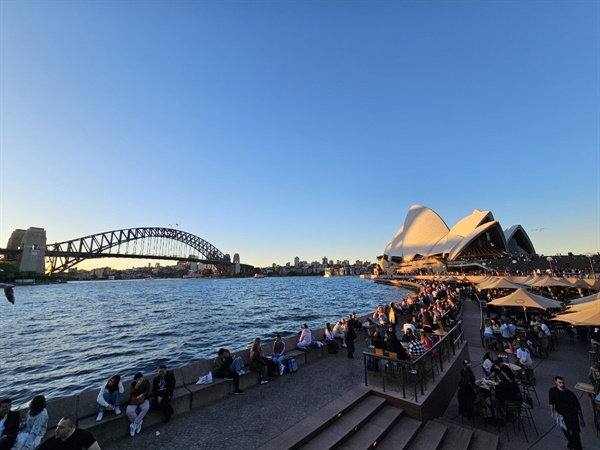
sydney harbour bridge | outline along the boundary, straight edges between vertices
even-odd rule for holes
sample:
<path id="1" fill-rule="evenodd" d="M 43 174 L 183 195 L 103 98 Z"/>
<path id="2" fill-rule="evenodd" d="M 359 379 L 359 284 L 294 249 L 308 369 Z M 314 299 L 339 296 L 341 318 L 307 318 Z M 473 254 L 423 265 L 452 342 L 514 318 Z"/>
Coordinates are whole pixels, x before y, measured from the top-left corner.
<path id="1" fill-rule="evenodd" d="M 13 232 L 6 248 L 0 248 L 0 253 L 3 257 L 3 261 L 16 263 L 21 271 L 32 271 L 51 275 L 64 272 L 85 260 L 92 259 L 111 258 L 151 259 L 196 262 L 213 266 L 220 274 L 227 275 L 253 274 L 254 267 L 240 263 L 237 253 L 232 258 L 207 241 L 190 233 L 175 228 L 155 227 L 141 227 L 108 231 L 57 243 L 46 244 L 45 230 L 41 228 L 30 228 L 26 230 L 17 230 Z"/>

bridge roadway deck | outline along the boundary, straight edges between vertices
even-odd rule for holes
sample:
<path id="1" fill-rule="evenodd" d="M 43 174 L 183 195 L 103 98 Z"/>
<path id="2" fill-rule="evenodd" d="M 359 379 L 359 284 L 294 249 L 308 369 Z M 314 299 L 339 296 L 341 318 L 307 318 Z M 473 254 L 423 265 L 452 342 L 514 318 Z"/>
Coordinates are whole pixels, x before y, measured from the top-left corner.
<path id="1" fill-rule="evenodd" d="M 355 386 L 364 382 L 361 356 L 351 359 L 341 352 L 301 366 L 298 372 L 273 379 L 269 384 L 247 389 L 244 395 L 233 396 L 206 408 L 191 411 L 173 418 L 170 422 L 153 427 L 144 428 L 140 434 L 111 445 L 102 446 L 103 450 L 226 449 L 254 449 L 277 436 L 283 431 L 318 410 Z M 596 449 L 599 444 L 593 425 L 591 408 L 588 398 L 572 387 L 579 381 L 586 381 L 588 370 L 588 346 L 575 342 L 570 342 L 566 335 L 559 335 L 559 344 L 548 360 L 534 359 L 538 381 L 537 390 L 542 406 L 535 405 L 533 412 L 539 435 L 526 426 L 529 443 L 526 443 L 522 433 L 513 434 L 511 424 L 509 442 L 504 431 L 499 432 L 490 426 L 485 427 L 481 421 L 475 420 L 475 427 L 500 435 L 500 449 L 521 449 L 550 450 L 566 448 L 566 440 L 551 418 L 547 398 L 548 389 L 554 385 L 553 378 L 557 373 L 566 378 L 568 387 L 579 396 L 587 425 L 581 435 L 584 449 Z M 476 376 L 482 376 L 481 361 L 484 351 L 480 343 L 478 331 L 479 310 L 476 302 L 466 302 L 463 312 L 463 329 L 469 342 L 470 354 Z M 462 424 L 455 396 L 443 417 Z M 357 342 L 357 353 L 364 351 L 364 342 Z"/>

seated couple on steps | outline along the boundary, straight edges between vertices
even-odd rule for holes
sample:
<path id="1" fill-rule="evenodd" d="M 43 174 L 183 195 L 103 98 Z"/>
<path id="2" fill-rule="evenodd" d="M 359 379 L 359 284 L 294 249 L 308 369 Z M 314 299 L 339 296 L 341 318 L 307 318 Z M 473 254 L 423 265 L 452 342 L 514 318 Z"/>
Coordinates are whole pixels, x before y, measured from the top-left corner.
<path id="1" fill-rule="evenodd" d="M 218 350 L 218 355 L 213 361 L 214 368 L 213 372 L 216 377 L 228 380 L 233 380 L 235 389 L 233 394 L 243 394 L 244 391 L 239 388 L 240 375 L 244 374 L 243 368 L 244 364 L 242 358 L 240 357 L 233 358 L 228 349 L 222 348 Z"/>

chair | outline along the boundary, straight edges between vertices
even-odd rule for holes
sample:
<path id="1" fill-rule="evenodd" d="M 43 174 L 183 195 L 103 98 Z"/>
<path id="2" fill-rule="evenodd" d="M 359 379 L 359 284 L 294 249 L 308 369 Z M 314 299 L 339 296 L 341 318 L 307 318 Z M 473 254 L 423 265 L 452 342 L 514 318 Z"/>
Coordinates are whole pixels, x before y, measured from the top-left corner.
<path id="1" fill-rule="evenodd" d="M 521 413 L 523 417 L 521 420 L 521 423 L 523 423 L 523 418 L 527 419 L 529 426 L 533 425 L 534 429 L 535 429 L 536 435 L 539 435 L 537 428 L 537 427 L 533 418 L 531 411 L 534 407 L 528 403 L 526 401 L 521 404 Z"/>
<path id="2" fill-rule="evenodd" d="M 513 431 L 516 432 L 515 427 L 515 423 L 517 424 L 519 432 L 522 428 L 527 443 L 528 439 L 524 427 L 522 427 L 523 421 L 523 417 L 521 413 L 521 403 L 518 401 L 506 401 L 503 409 L 505 422 L 512 422 L 513 426 Z M 509 441 L 508 428 L 506 430 L 507 434 L 507 438 Z"/>
<path id="3" fill-rule="evenodd" d="M 495 339 L 487 337 L 484 337 L 484 347 L 487 351 L 496 353 L 497 348 Z"/>
<path id="4" fill-rule="evenodd" d="M 530 367 L 525 367 L 522 371 L 522 377 L 520 382 L 523 392 L 523 397 L 526 398 L 533 392 L 538 402 L 538 405 L 541 405 L 536 389 L 535 390 L 536 380 L 535 375 L 533 369 Z"/>

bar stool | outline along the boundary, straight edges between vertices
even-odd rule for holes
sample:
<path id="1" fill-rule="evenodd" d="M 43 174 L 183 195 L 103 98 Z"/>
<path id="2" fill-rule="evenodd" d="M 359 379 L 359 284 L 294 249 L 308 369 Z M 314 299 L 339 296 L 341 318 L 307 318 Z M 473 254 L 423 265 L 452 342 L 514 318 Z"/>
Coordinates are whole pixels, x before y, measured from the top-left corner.
<path id="1" fill-rule="evenodd" d="M 523 417 L 522 419 L 521 417 L 521 423 L 523 423 L 523 418 L 525 418 L 530 426 L 533 425 L 534 429 L 535 429 L 536 435 L 539 435 L 536 425 L 531 412 L 533 406 L 528 403 L 526 401 L 522 403 L 521 408 L 521 413 Z"/>
<path id="2" fill-rule="evenodd" d="M 525 438 L 526 442 L 528 442 L 527 434 L 526 433 L 524 427 L 522 427 L 523 421 L 523 417 L 521 413 L 521 406 L 520 402 L 516 401 L 506 401 L 503 409 L 505 422 L 512 422 L 513 426 L 513 432 L 516 432 L 515 427 L 515 422 L 518 427 L 519 432 L 522 428 Z M 510 440 L 507 426 L 506 431 L 507 435 L 507 439 Z"/>
<path id="3" fill-rule="evenodd" d="M 522 377 L 520 382 L 523 392 L 523 397 L 527 399 L 527 396 L 531 397 L 531 392 L 532 390 L 538 402 L 538 405 L 541 405 L 536 389 L 535 390 L 536 380 L 535 375 L 533 369 L 529 367 L 525 367 L 522 371 Z"/>

